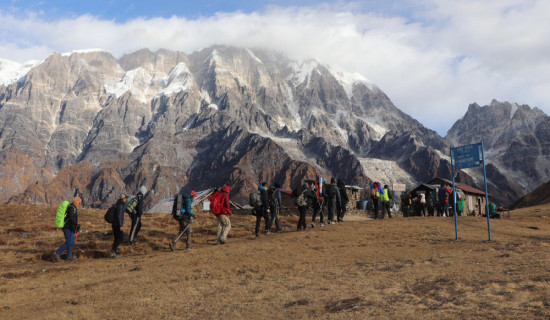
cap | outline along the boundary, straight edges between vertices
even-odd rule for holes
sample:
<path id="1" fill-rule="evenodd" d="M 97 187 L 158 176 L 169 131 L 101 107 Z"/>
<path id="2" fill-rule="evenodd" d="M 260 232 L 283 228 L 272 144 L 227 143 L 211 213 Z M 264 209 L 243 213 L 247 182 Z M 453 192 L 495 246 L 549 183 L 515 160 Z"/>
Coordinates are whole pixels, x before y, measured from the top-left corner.
<path id="1" fill-rule="evenodd" d="M 121 194 L 119 199 L 122 199 L 127 198 L 127 195 L 124 193 Z"/>
<path id="2" fill-rule="evenodd" d="M 196 192 L 192 190 L 190 193 L 190 195 L 193 195 L 191 196 L 196 197 Z"/>

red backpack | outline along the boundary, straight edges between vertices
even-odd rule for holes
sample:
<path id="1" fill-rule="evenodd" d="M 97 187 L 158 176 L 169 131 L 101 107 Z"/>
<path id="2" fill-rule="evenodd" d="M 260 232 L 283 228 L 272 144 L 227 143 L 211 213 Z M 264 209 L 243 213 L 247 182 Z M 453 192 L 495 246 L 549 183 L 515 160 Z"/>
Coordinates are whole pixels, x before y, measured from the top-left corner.
<path id="1" fill-rule="evenodd" d="M 210 202 L 210 210 L 214 215 L 218 216 L 222 214 L 223 197 L 222 193 L 218 191 L 214 191 L 209 197 L 208 199 Z"/>

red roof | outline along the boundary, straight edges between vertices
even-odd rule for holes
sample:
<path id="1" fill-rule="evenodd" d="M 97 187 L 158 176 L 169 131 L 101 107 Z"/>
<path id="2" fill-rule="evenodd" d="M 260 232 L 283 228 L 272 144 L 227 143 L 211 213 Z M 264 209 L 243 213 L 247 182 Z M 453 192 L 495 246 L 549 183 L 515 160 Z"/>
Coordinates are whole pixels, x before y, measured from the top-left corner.
<path id="1" fill-rule="evenodd" d="M 467 193 L 470 193 L 482 195 L 484 196 L 485 194 L 485 192 L 472 187 L 467 185 L 455 182 L 455 186 L 460 189 Z M 452 186 L 452 181 L 442 178 L 437 177 L 432 180 L 432 182 L 437 179 L 441 180 L 442 181 L 447 184 Z"/>

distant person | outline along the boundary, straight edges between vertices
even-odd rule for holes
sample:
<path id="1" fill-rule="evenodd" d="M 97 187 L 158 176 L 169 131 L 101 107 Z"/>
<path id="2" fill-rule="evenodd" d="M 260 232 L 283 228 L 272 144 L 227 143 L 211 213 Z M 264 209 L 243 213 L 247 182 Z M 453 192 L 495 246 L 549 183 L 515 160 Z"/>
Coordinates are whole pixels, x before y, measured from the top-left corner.
<path id="1" fill-rule="evenodd" d="M 391 208 L 391 201 L 390 203 L 391 198 L 390 191 L 388 185 L 384 185 L 383 191 L 380 198 L 380 202 L 382 206 L 382 213 L 381 218 L 383 219 L 387 212 L 388 217 L 392 219 Z"/>
<path id="2" fill-rule="evenodd" d="M 231 228 L 230 218 L 231 214 L 230 207 L 230 201 L 229 196 L 230 188 L 229 186 L 225 186 L 221 188 L 222 199 L 221 204 L 221 210 L 219 215 L 217 215 L 218 222 L 217 231 L 217 244 L 225 244 L 227 241 L 228 234 Z"/>
<path id="3" fill-rule="evenodd" d="M 347 205 L 349 201 L 349 198 L 346 191 L 346 187 L 344 181 L 341 179 L 337 179 L 337 186 L 339 191 L 341 202 L 340 200 L 340 204 L 337 209 L 337 222 L 343 222 L 344 215 L 346 214 L 347 209 Z"/>
<path id="4" fill-rule="evenodd" d="M 374 215 L 375 219 L 379 219 L 379 204 L 380 198 L 381 196 L 384 192 L 379 182 L 374 182 L 371 186 L 371 198 L 373 205 L 374 211 Z"/>
<path id="5" fill-rule="evenodd" d="M 453 191 L 452 192 L 452 188 L 450 188 L 445 185 L 444 185 L 440 188 L 439 193 L 439 197 L 442 214 L 443 218 L 449 215 L 448 208 L 449 210 L 449 199 L 450 195 Z"/>
<path id="6" fill-rule="evenodd" d="M 308 196 L 308 192 L 310 192 L 306 184 L 303 184 L 300 190 L 298 195 L 294 200 L 295 204 L 298 208 L 299 214 L 299 219 L 297 227 L 297 231 L 307 230 L 306 218 L 306 216 L 308 205 L 307 200 Z"/>
<path id="7" fill-rule="evenodd" d="M 127 201 L 128 196 L 123 193 L 120 197 L 116 204 L 116 208 L 115 213 L 112 224 L 112 228 L 114 239 L 111 251 L 110 252 L 110 256 L 113 258 L 118 258 L 117 250 L 119 245 L 123 242 L 124 236 L 123 232 L 125 205 Z"/>
<path id="8" fill-rule="evenodd" d="M 133 199 L 132 203 L 131 203 L 126 206 L 126 210 L 129 214 L 131 218 L 132 223 L 130 231 L 129 240 L 129 245 L 134 246 L 138 234 L 142 226 L 141 219 L 143 212 L 143 196 L 147 193 L 147 189 L 145 186 L 141 186 L 137 195 Z"/>
<path id="9" fill-rule="evenodd" d="M 267 213 L 268 204 L 267 183 L 263 182 L 258 188 L 260 193 L 261 205 L 257 208 L 256 213 L 256 220 L 255 235 L 257 239 L 259 236 L 259 232 L 262 216 L 265 221 L 265 229 L 266 235 L 270 235 L 272 233 L 268 230 L 269 224 L 269 217 Z"/>
<path id="10" fill-rule="evenodd" d="M 313 210 L 311 227 L 315 229 L 315 221 L 318 214 L 320 217 L 320 225 L 322 228 L 325 224 L 324 223 L 324 214 L 322 208 L 324 199 L 322 195 L 320 193 L 318 180 L 316 180 L 314 184 L 312 186 L 312 191 L 314 194 L 315 198 L 310 200 L 312 201 L 311 202 Z"/>
<path id="11" fill-rule="evenodd" d="M 423 193 L 419 193 L 417 197 L 418 207 L 418 215 L 421 216 L 426 216 L 426 203 L 425 194 Z"/>
<path id="12" fill-rule="evenodd" d="M 411 204 L 411 198 L 408 192 L 404 192 L 401 196 L 401 203 L 400 203 L 403 216 L 404 217 L 409 217 L 409 212 Z"/>
<path id="13" fill-rule="evenodd" d="M 280 184 L 276 183 L 268 189 L 268 198 L 270 213 L 270 220 L 268 228 L 269 232 L 275 222 L 276 228 L 276 232 L 280 232 L 281 230 L 279 219 L 280 208 L 282 208 L 282 201 L 280 188 Z"/>
<path id="14" fill-rule="evenodd" d="M 187 235 L 186 242 L 186 249 L 192 249 L 192 245 L 191 241 L 192 235 L 192 226 L 191 224 L 195 221 L 196 217 L 195 213 L 192 212 L 192 202 L 196 195 L 195 191 L 192 190 L 191 192 L 183 194 L 182 198 L 183 202 L 181 212 L 181 217 L 178 221 L 179 225 L 179 234 L 175 239 L 170 242 L 170 249 L 173 251 L 178 240 L 185 234 Z"/>
<path id="15" fill-rule="evenodd" d="M 67 208 L 65 212 L 65 219 L 64 224 L 62 230 L 64 235 L 65 241 L 54 253 L 56 261 L 60 261 L 60 255 L 67 249 L 67 261 L 73 261 L 77 259 L 73 254 L 73 250 L 75 242 L 75 234 L 79 231 L 80 227 L 78 223 L 78 209 L 82 201 L 80 197 L 76 196 L 71 203 Z"/>
<path id="16" fill-rule="evenodd" d="M 434 216 L 434 193 L 432 192 L 428 192 L 426 196 L 426 200 L 427 210 L 429 216 Z"/>
<path id="17" fill-rule="evenodd" d="M 330 183 L 326 188 L 326 194 L 328 214 L 328 224 L 334 224 L 334 218 L 335 212 L 338 206 L 341 206 L 341 200 L 340 193 L 336 184 L 335 177 L 331 178 Z"/>

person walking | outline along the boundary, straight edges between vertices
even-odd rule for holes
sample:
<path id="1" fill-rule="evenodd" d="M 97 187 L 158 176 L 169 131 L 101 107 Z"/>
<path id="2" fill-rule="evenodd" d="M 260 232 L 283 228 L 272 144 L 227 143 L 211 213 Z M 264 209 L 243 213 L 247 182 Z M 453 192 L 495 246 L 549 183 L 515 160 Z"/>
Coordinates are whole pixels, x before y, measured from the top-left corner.
<path id="1" fill-rule="evenodd" d="M 147 189 L 145 186 L 141 186 L 138 193 L 133 200 L 135 202 L 126 206 L 126 210 L 129 214 L 131 218 L 132 223 L 130 231 L 129 239 L 129 243 L 131 246 L 135 246 L 135 242 L 138 234 L 142 226 L 141 219 L 143 212 L 143 196 L 147 193 Z M 130 209 L 133 212 L 129 212 Z"/>
<path id="2" fill-rule="evenodd" d="M 373 205 L 374 211 L 374 215 L 375 219 L 379 219 L 379 200 L 381 196 L 384 192 L 382 188 L 381 187 L 379 182 L 374 182 L 371 186 L 371 198 Z"/>
<path id="3" fill-rule="evenodd" d="M 311 227 L 315 229 L 315 221 L 318 214 L 320 217 L 320 225 L 322 228 L 325 224 L 324 223 L 324 217 L 323 210 L 322 210 L 324 198 L 321 196 L 319 188 L 319 180 L 317 179 L 314 184 L 313 187 L 314 199 L 311 199 L 313 211 Z"/>
<path id="4" fill-rule="evenodd" d="M 112 224 L 112 228 L 114 239 L 111 251 L 110 252 L 110 256 L 113 258 L 118 258 L 117 250 L 119 245 L 123 242 L 124 237 L 123 230 L 124 219 L 125 205 L 127 201 L 127 195 L 123 193 L 120 197 L 116 204 L 116 208 L 115 213 Z"/>
<path id="5" fill-rule="evenodd" d="M 403 217 L 409 217 L 409 212 L 411 204 L 411 200 L 410 196 L 408 192 L 404 192 L 401 196 L 401 206 Z"/>
<path id="6" fill-rule="evenodd" d="M 282 202 L 280 189 L 280 185 L 276 182 L 273 186 L 268 189 L 268 199 L 270 215 L 270 220 L 268 228 L 269 232 L 275 222 L 276 228 L 276 232 L 280 232 L 281 230 L 279 219 L 279 213 L 282 206 Z"/>
<path id="7" fill-rule="evenodd" d="M 299 214 L 299 219 L 297 227 L 297 231 L 301 231 L 304 230 L 304 232 L 307 228 L 306 220 L 306 216 L 308 205 L 307 201 L 308 197 L 308 192 L 309 192 L 308 188 L 306 184 L 302 184 L 301 190 L 299 194 L 295 199 L 295 204 L 298 208 Z"/>
<path id="8" fill-rule="evenodd" d="M 426 201 L 428 216 L 434 216 L 434 193 L 432 192 L 428 192 L 426 195 Z"/>
<path id="9" fill-rule="evenodd" d="M 340 193 L 336 184 L 335 178 L 333 177 L 330 182 L 326 189 L 327 198 L 328 220 L 328 224 L 334 224 L 334 217 L 336 209 L 340 206 L 341 206 L 341 200 Z"/>
<path id="10" fill-rule="evenodd" d="M 343 219 L 345 214 L 347 210 L 347 205 L 349 201 L 349 198 L 346 191 L 346 187 L 345 184 L 342 179 L 337 179 L 337 186 L 339 191 L 341 202 L 340 200 L 340 204 L 337 209 L 337 222 L 343 222 Z"/>
<path id="11" fill-rule="evenodd" d="M 181 237 L 185 234 L 187 235 L 186 242 L 186 249 L 192 249 L 192 245 L 191 241 L 192 235 L 192 224 L 197 217 L 192 211 L 192 202 L 196 195 L 195 191 L 192 190 L 191 192 L 182 195 L 183 200 L 183 204 L 181 210 L 182 214 L 180 219 L 178 219 L 179 227 L 179 233 L 175 239 L 171 241 L 169 245 L 171 250 L 174 251 L 175 245 L 179 239 Z"/>
<path id="12" fill-rule="evenodd" d="M 268 201 L 267 187 L 267 183 L 264 182 L 257 188 L 260 193 L 261 205 L 257 208 L 256 213 L 256 219 L 255 234 L 256 238 L 259 238 L 259 232 L 262 216 L 265 221 L 265 229 L 266 235 L 272 235 L 268 228 L 269 226 L 269 217 L 267 213 Z"/>
<path id="13" fill-rule="evenodd" d="M 230 205 L 230 201 L 229 196 L 230 188 L 229 186 L 225 186 L 221 188 L 221 202 L 219 214 L 213 212 L 216 216 L 218 221 L 217 230 L 217 240 L 216 244 L 226 244 L 228 235 L 231 228 L 230 215 L 231 217 Z"/>
<path id="14" fill-rule="evenodd" d="M 391 203 L 390 201 L 392 197 L 390 193 L 390 191 L 388 185 L 384 185 L 383 191 L 380 198 L 380 201 L 382 205 L 382 214 L 381 218 L 383 219 L 387 212 L 388 217 L 392 219 L 391 208 Z"/>
<path id="15" fill-rule="evenodd" d="M 425 217 L 426 215 L 426 201 L 425 194 L 423 193 L 419 193 L 417 199 L 418 202 L 419 216 L 421 216 Z"/>
<path id="16" fill-rule="evenodd" d="M 55 258 L 56 262 L 60 260 L 60 255 L 67 249 L 67 261 L 73 261 L 77 259 L 73 254 L 73 251 L 75 243 L 75 234 L 79 231 L 80 227 L 78 223 L 78 208 L 82 201 L 80 197 L 76 196 L 66 209 L 65 218 L 64 224 L 62 230 L 64 235 L 65 241 L 54 253 Z"/>

